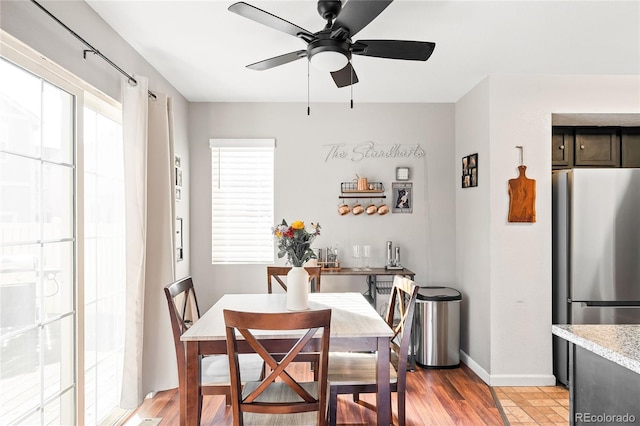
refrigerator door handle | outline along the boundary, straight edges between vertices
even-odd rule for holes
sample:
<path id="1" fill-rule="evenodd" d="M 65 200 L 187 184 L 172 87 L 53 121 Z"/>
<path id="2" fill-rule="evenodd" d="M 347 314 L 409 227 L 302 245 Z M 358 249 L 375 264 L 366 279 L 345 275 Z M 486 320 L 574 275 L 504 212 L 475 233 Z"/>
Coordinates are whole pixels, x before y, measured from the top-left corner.
<path id="1" fill-rule="evenodd" d="M 640 301 L 625 301 L 613 302 L 591 301 L 586 302 L 580 302 L 589 307 L 640 307 Z"/>

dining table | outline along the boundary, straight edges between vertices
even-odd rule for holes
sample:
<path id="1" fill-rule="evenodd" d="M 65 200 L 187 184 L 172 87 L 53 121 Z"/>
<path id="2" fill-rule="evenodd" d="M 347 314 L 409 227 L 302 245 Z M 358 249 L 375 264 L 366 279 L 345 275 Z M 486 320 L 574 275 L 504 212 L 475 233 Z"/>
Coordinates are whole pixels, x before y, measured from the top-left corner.
<path id="1" fill-rule="evenodd" d="M 362 294 L 355 292 L 342 292 L 338 293 L 309 293 L 309 309 L 314 310 L 331 308 L 332 312 L 330 336 L 330 351 L 376 351 L 378 356 L 376 373 L 377 389 L 376 395 L 377 417 L 377 425 L 391 425 L 390 371 L 389 364 L 390 340 L 393 336 L 393 331 Z M 286 293 L 275 294 L 225 294 L 182 335 L 181 339 L 186 345 L 186 372 L 185 389 L 180 389 L 180 413 L 181 425 L 194 426 L 200 423 L 199 415 L 202 401 L 200 383 L 200 360 L 202 356 L 227 353 L 225 325 L 223 315 L 224 309 L 261 313 L 286 313 Z M 267 350 L 277 352 L 283 341 L 295 341 L 304 334 L 302 329 L 291 331 L 256 331 L 255 334 Z M 239 351 L 246 350 L 243 346 L 239 346 Z"/>

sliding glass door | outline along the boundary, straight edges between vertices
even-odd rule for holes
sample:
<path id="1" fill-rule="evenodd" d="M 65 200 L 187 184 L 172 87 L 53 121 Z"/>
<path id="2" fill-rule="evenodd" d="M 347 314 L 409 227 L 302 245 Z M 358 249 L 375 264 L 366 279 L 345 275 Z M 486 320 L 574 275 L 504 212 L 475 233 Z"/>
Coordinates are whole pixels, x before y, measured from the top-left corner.
<path id="1" fill-rule="evenodd" d="M 88 93 L 59 76 L 61 72 L 51 73 L 48 65 L 10 55 L 12 62 L 0 56 L 0 425 L 96 425 L 108 418 L 120 401 L 124 334 L 124 297 L 125 275 L 123 156 L 119 105 Z M 3 47 L 3 56 L 11 51 Z"/>
<path id="2" fill-rule="evenodd" d="M 75 98 L 73 94 L 4 60 L 0 60 L 0 239 L 0 333 L 1 347 L 0 370 L 1 424 L 75 424 L 76 360 L 75 356 L 76 312 L 75 308 L 76 262 L 74 155 Z"/>

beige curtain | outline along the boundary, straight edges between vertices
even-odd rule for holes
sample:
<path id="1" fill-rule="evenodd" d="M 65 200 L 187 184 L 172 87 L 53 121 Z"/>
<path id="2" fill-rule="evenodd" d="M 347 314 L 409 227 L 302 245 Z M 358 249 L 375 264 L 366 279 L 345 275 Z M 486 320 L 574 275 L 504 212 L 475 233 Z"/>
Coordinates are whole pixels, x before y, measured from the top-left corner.
<path id="1" fill-rule="evenodd" d="M 175 370 L 175 360 L 171 357 L 173 346 L 162 288 L 174 280 L 174 181 L 172 125 L 170 103 L 165 94 L 156 94 L 156 100 L 148 97 L 148 78 L 135 75 L 138 84 L 132 87 L 125 78 L 122 83 L 125 172 L 127 282 L 126 287 L 126 322 L 123 379 L 121 408 L 137 408 L 148 393 L 174 386 L 171 372 Z"/>

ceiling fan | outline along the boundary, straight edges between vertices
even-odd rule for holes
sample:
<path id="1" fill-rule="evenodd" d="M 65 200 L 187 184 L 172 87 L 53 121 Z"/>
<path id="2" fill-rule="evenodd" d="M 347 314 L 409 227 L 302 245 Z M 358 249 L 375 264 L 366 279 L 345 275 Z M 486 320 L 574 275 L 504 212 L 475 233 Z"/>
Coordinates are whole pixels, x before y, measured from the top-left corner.
<path id="1" fill-rule="evenodd" d="M 364 40 L 352 41 L 353 37 L 371 22 L 390 4 L 393 0 L 347 0 L 343 8 L 341 0 L 317 0 L 317 11 L 327 22 L 323 30 L 313 33 L 270 13 L 243 2 L 232 4 L 228 10 L 244 17 L 299 38 L 307 44 L 307 49 L 291 52 L 251 64 L 246 67 L 255 70 L 265 70 L 306 57 L 314 67 L 330 72 L 337 86 L 344 87 L 359 82 L 351 63 L 352 54 L 392 59 L 426 61 L 431 55 L 435 47 L 435 43 L 429 42 L 397 40 Z"/>

